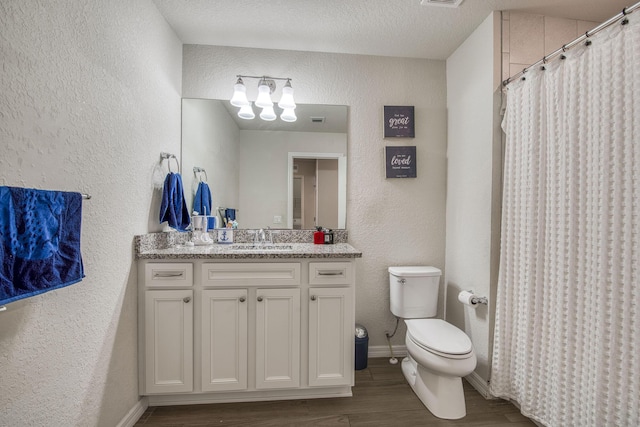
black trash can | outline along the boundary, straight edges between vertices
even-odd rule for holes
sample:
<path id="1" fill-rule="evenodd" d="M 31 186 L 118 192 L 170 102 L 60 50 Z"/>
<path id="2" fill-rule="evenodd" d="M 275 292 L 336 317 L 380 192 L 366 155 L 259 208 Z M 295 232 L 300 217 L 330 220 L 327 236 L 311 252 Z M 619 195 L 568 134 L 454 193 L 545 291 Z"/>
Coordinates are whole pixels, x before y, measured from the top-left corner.
<path id="1" fill-rule="evenodd" d="M 369 339 L 367 330 L 364 326 L 357 324 L 355 326 L 355 370 L 361 370 L 367 368 L 368 352 L 368 343 Z"/>

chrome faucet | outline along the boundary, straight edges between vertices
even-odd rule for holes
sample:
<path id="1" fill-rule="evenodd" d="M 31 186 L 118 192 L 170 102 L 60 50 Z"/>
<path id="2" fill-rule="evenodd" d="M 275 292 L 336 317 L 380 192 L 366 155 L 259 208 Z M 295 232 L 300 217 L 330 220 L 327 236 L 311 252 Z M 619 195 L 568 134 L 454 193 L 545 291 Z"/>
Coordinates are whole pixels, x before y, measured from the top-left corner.
<path id="1" fill-rule="evenodd" d="M 265 229 L 261 228 L 259 230 L 251 231 L 249 232 L 254 235 L 254 245 L 263 245 L 268 243 L 273 245 L 273 230 L 271 230 L 269 226 Z"/>
<path id="2" fill-rule="evenodd" d="M 266 237 L 264 229 L 261 228 L 261 229 L 255 231 L 254 234 L 254 244 L 264 244 L 266 241 Z"/>

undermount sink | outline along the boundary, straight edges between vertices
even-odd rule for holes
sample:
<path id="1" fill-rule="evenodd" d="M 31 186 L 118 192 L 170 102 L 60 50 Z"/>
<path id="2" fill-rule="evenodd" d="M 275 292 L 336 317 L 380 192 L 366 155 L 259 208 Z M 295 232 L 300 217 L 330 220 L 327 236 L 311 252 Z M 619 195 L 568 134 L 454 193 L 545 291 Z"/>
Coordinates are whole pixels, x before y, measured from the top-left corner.
<path id="1" fill-rule="evenodd" d="M 293 249 L 293 245 L 279 244 L 258 244 L 248 243 L 246 244 L 233 244 L 229 249 L 243 251 L 247 250 L 256 251 L 290 251 Z"/>

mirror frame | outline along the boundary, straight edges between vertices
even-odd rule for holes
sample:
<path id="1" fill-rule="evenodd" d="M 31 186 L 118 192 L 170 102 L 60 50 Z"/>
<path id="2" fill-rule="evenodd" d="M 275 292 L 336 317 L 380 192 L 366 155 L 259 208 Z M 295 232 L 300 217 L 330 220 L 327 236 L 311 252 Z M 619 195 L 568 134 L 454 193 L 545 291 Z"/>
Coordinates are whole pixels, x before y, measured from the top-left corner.
<path id="1" fill-rule="evenodd" d="M 343 153 L 322 153 L 300 152 L 288 152 L 288 185 L 287 208 L 287 225 L 288 229 L 293 229 L 293 189 L 294 173 L 293 171 L 294 159 L 338 159 L 338 229 L 346 229 L 346 191 L 347 181 L 346 183 L 347 159 Z"/>

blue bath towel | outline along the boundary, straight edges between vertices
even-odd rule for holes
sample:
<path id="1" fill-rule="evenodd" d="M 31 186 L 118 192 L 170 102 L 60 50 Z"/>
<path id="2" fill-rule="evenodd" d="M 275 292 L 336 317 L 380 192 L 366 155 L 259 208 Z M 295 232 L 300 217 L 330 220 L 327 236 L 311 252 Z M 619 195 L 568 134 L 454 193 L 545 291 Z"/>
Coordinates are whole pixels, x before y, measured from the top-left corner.
<path id="1" fill-rule="evenodd" d="M 211 216 L 212 214 L 211 205 L 212 207 L 211 197 L 211 193 L 209 187 L 207 183 L 200 181 L 198 186 L 194 200 L 193 210 L 198 212 L 201 215 L 207 215 Z M 215 218 L 208 218 L 208 224 L 207 229 L 215 229 Z"/>
<path id="2" fill-rule="evenodd" d="M 84 276 L 80 247 L 82 208 L 82 195 L 78 193 L 40 190 L 34 189 L 0 186 L 0 257 L 2 264 L 0 271 L 0 304 L 5 304 L 79 282 Z"/>
<path id="3" fill-rule="evenodd" d="M 163 190 L 159 219 L 160 223 L 168 221 L 169 226 L 179 231 L 186 231 L 190 223 L 190 215 L 185 202 L 181 175 L 177 173 L 169 173 L 165 179 Z"/>

